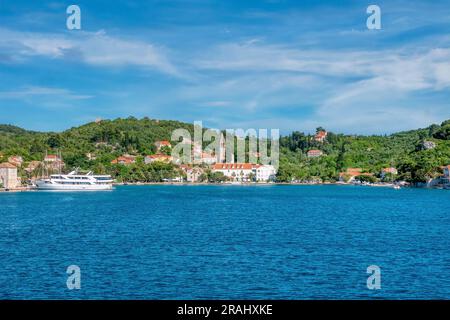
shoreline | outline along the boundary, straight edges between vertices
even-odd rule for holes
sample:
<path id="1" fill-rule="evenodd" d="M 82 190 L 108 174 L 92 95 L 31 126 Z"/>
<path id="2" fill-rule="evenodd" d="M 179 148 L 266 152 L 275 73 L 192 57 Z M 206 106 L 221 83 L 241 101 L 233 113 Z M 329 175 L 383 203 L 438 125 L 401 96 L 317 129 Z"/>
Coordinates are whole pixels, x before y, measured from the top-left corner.
<path id="1" fill-rule="evenodd" d="M 283 182 L 261 183 L 252 183 L 248 182 L 238 183 L 220 183 L 198 182 L 131 182 L 127 183 L 113 183 L 113 186 L 149 186 L 153 185 L 168 186 L 209 186 L 207 185 L 216 186 L 274 186 L 279 185 L 302 186 L 353 186 L 364 187 L 387 188 L 393 188 L 394 184 L 358 184 L 338 182 L 314 183 L 295 183 Z M 24 192 L 39 191 L 36 187 L 26 186 L 13 189 L 6 190 L 4 189 L 0 189 L 0 193 L 11 193 Z M 442 186 L 426 187 L 418 187 L 410 185 L 400 187 L 402 188 L 427 189 L 439 190 L 446 189 Z"/>

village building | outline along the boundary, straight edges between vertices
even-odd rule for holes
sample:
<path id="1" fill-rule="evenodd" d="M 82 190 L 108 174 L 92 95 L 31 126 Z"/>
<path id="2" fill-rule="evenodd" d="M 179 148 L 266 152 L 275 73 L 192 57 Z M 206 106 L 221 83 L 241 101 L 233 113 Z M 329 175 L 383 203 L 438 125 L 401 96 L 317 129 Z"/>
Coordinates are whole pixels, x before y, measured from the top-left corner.
<path id="1" fill-rule="evenodd" d="M 17 167 L 21 167 L 23 163 L 24 162 L 22 157 L 17 155 L 13 155 L 15 156 L 11 156 L 8 158 L 8 162 L 12 164 Z"/>
<path id="2" fill-rule="evenodd" d="M 200 177 L 204 172 L 204 171 L 202 168 L 198 167 L 192 167 L 185 165 L 181 165 L 180 168 L 185 172 L 186 176 L 186 181 L 188 182 L 192 182 L 194 183 L 199 181 Z"/>
<path id="3" fill-rule="evenodd" d="M 170 142 L 166 140 L 161 140 L 163 141 L 156 141 L 155 144 L 156 147 L 158 152 L 160 151 L 162 147 L 167 147 L 171 148 L 171 144 Z"/>
<path id="4" fill-rule="evenodd" d="M 14 189 L 21 185 L 20 184 L 17 173 L 17 167 L 12 164 L 8 162 L 5 162 L 0 164 L 0 184 L 2 188 L 9 189 Z"/>
<path id="5" fill-rule="evenodd" d="M 223 134 L 224 133 L 220 133 L 219 147 L 218 162 L 221 163 L 225 162 L 227 161 L 226 156 L 226 140 Z M 230 162 L 234 162 L 234 152 L 232 155 L 232 159 L 229 159 Z"/>
<path id="6" fill-rule="evenodd" d="M 123 155 L 111 161 L 111 164 L 118 164 L 127 165 L 134 164 L 136 161 L 136 157 L 131 155 Z"/>
<path id="7" fill-rule="evenodd" d="M 314 158 L 319 157 L 323 155 L 323 152 L 321 150 L 313 149 L 314 150 L 309 150 L 307 153 L 307 157 L 310 158 Z"/>
<path id="8" fill-rule="evenodd" d="M 249 163 L 218 163 L 213 166 L 212 171 L 215 172 L 221 172 L 232 181 L 239 182 L 245 182 L 250 180 L 250 176 L 253 172 L 253 165 Z"/>
<path id="9" fill-rule="evenodd" d="M 351 182 L 355 180 L 355 178 L 359 177 L 360 176 L 373 176 L 373 174 L 369 173 L 365 173 L 362 168 L 348 168 L 345 172 L 341 172 L 339 176 L 339 181 L 345 181 L 347 178 L 347 182 Z"/>
<path id="10" fill-rule="evenodd" d="M 426 150 L 434 149 L 436 146 L 436 144 L 432 141 L 423 141 L 422 146 L 423 149 Z"/>
<path id="11" fill-rule="evenodd" d="M 90 161 L 96 160 L 96 158 L 95 154 L 88 152 L 90 153 L 86 153 L 86 158 Z"/>
<path id="12" fill-rule="evenodd" d="M 155 162 L 163 162 L 167 163 L 172 162 L 173 158 L 174 157 L 166 155 L 164 154 L 156 154 L 152 155 L 148 155 L 144 158 L 144 162 L 145 164 L 149 164 Z"/>
<path id="13" fill-rule="evenodd" d="M 47 168 L 53 170 L 58 170 L 62 169 L 65 165 L 62 159 L 57 155 L 49 154 L 51 155 L 46 155 L 44 158 L 44 162 Z"/>
<path id="14" fill-rule="evenodd" d="M 211 154 L 209 153 L 203 152 L 202 155 L 202 163 L 209 165 L 211 165 L 217 162 L 217 158 Z"/>
<path id="15" fill-rule="evenodd" d="M 189 138 L 184 138 L 182 143 L 192 144 L 192 160 L 195 161 L 201 159 L 201 162 L 210 165 L 216 163 L 223 163 L 227 160 L 234 163 L 234 153 L 230 154 L 231 159 L 226 159 L 226 140 L 223 135 L 224 134 L 220 133 L 218 146 L 213 147 L 211 151 L 203 151 L 203 147 L 201 143 L 197 141 L 192 142 Z"/>
<path id="16" fill-rule="evenodd" d="M 392 167 L 387 167 L 389 168 L 383 168 L 380 175 L 382 179 L 383 178 L 388 174 L 395 175 L 399 174 L 398 173 L 398 170 L 396 168 Z"/>
<path id="17" fill-rule="evenodd" d="M 253 168 L 254 175 L 257 182 L 261 182 L 274 181 L 277 172 L 274 166 L 270 165 L 254 165 Z"/>
<path id="18" fill-rule="evenodd" d="M 450 165 L 446 165 L 448 166 L 443 167 L 443 176 L 441 178 L 441 183 L 445 185 L 450 185 Z"/>
<path id="19" fill-rule="evenodd" d="M 42 164 L 42 162 L 38 161 L 30 161 L 24 170 L 30 174 L 32 173 L 39 168 Z"/>
<path id="20" fill-rule="evenodd" d="M 253 179 L 259 182 L 265 182 L 275 179 L 276 172 L 275 168 L 271 165 L 263 165 L 247 163 L 216 163 L 211 170 L 214 172 L 221 172 L 232 181 L 237 182 L 248 182 Z"/>
<path id="21" fill-rule="evenodd" d="M 324 142 L 324 141 L 326 138 L 328 134 L 328 132 L 324 130 L 320 130 L 322 131 L 318 131 L 314 137 L 314 140 L 318 142 Z"/>

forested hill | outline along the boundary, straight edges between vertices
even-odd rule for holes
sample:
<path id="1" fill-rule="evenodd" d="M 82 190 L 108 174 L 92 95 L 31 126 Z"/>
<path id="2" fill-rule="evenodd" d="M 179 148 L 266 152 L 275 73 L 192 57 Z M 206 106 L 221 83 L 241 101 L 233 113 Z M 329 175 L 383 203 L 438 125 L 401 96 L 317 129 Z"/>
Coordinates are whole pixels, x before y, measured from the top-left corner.
<path id="1" fill-rule="evenodd" d="M 8 155 L 21 155 L 25 161 L 36 160 L 42 160 L 46 152 L 51 153 L 61 152 L 65 162 L 68 166 L 85 168 L 93 164 L 85 157 L 88 152 L 96 155 L 96 162 L 107 163 L 123 153 L 141 155 L 150 154 L 155 152 L 154 142 L 160 140 L 170 140 L 172 131 L 178 128 L 184 128 L 193 133 L 193 125 L 176 121 L 156 120 L 147 118 L 139 119 L 130 117 L 126 119 L 104 120 L 97 122 L 93 122 L 58 133 L 52 132 L 33 132 L 9 125 L 0 125 L 0 151 L 6 159 Z"/>
<path id="2" fill-rule="evenodd" d="M 349 168 L 360 168 L 365 172 L 371 173 L 377 176 L 383 168 L 394 167 L 398 169 L 399 175 L 395 178 L 415 182 L 422 182 L 442 174 L 442 166 L 450 164 L 450 119 L 439 125 L 434 124 L 426 128 L 402 132 L 386 136 L 351 136 L 329 132 L 324 142 L 315 142 L 312 136 L 296 132 L 282 138 L 280 142 L 281 148 L 279 179 L 285 181 L 289 181 L 293 178 L 301 180 L 319 177 L 323 180 L 331 180 L 339 174 Z M 318 158 L 308 159 L 305 152 L 312 149 L 317 149 L 322 151 L 324 155 Z"/>
<path id="3" fill-rule="evenodd" d="M 411 181 L 423 181 L 442 173 L 441 166 L 450 164 L 450 119 L 439 125 L 434 124 L 426 128 L 402 132 L 386 136 L 352 136 L 329 132 L 324 142 L 316 142 L 312 136 L 297 131 L 280 139 L 280 165 L 278 177 L 279 181 L 304 180 L 319 178 L 323 180 L 335 180 L 341 172 L 349 168 L 361 168 L 368 173 L 378 174 L 382 168 L 393 166 L 399 170 L 399 178 Z M 151 154 L 155 152 L 154 142 L 158 140 L 170 140 L 172 131 L 179 128 L 184 128 L 193 133 L 193 125 L 176 121 L 156 120 L 147 118 L 139 119 L 131 117 L 126 119 L 105 120 L 90 123 L 58 133 L 29 131 L 10 125 L 0 125 L 0 161 L 6 161 L 9 155 L 21 155 L 26 162 L 33 160 L 41 160 L 46 152 L 50 153 L 61 152 L 68 168 L 77 167 L 94 170 L 100 166 L 104 168 L 110 166 L 111 160 L 124 153 L 139 155 Z M 316 158 L 307 158 L 307 151 L 317 149 L 323 151 L 323 156 Z M 96 159 L 91 161 L 85 156 L 89 153 L 94 154 Z"/>

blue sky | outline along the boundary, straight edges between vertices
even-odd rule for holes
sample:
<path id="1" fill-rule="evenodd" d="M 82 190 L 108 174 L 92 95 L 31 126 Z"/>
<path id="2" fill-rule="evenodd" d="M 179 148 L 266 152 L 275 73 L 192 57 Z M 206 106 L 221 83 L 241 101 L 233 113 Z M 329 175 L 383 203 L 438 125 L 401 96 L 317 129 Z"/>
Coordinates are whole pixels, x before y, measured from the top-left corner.
<path id="1" fill-rule="evenodd" d="M 293 130 L 312 132 L 319 125 L 336 132 L 370 134 L 381 134 L 427 126 L 450 118 L 450 1 L 302 1 L 274 0 L 208 1 L 204 0 L 176 1 L 12 1 L 0 0 L 0 123 L 8 123 L 35 130 L 62 130 L 101 118 L 112 118 L 129 116 L 179 120 L 189 122 L 202 120 L 205 126 L 220 128 L 278 128 L 284 133 Z M 382 15 L 382 30 L 368 30 L 366 26 L 366 7 L 371 4 L 380 5 Z M 82 30 L 66 30 L 66 9 L 71 3 L 81 7 Z"/>

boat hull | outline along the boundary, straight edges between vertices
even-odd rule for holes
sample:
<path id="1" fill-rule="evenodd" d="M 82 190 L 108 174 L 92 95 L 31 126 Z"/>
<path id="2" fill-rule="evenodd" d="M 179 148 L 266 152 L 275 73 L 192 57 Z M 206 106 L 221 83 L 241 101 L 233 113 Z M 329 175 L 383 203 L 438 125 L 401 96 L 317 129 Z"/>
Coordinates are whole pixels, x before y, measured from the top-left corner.
<path id="1" fill-rule="evenodd" d="M 61 184 L 47 183 L 43 181 L 39 181 L 35 183 L 38 190 L 55 191 L 95 191 L 108 190 L 112 190 L 112 184 L 102 184 L 80 185 L 65 185 Z"/>

